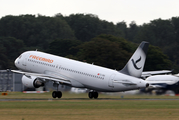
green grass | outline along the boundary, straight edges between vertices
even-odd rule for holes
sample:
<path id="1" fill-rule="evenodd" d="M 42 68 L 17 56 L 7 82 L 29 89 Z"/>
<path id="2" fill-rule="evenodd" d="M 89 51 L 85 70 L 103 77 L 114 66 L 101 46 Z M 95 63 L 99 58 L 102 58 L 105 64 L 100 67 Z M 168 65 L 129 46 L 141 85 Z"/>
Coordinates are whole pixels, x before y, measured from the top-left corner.
<path id="1" fill-rule="evenodd" d="M 177 96 L 160 96 L 138 95 L 123 95 L 123 98 L 121 98 L 121 94 L 109 95 L 104 94 L 100 94 L 99 99 L 96 100 L 92 99 L 92 100 L 87 98 L 87 94 L 78 94 L 64 93 L 63 98 L 61 99 L 51 99 L 51 93 L 37 94 L 25 94 L 17 92 L 9 92 L 7 96 L 0 96 L 0 100 L 6 99 L 12 101 L 0 101 L 0 120 L 53 120 L 64 119 L 69 120 L 67 119 L 78 120 L 135 120 L 175 120 L 179 120 L 179 100 L 174 99 L 179 97 Z M 40 98 L 43 100 L 36 100 Z M 21 101 L 15 99 L 22 99 Z M 32 99 L 30 100 L 25 100 L 26 99 Z M 146 98 L 145 100 L 142 98 Z M 26 101 L 22 101 L 23 99 Z"/>

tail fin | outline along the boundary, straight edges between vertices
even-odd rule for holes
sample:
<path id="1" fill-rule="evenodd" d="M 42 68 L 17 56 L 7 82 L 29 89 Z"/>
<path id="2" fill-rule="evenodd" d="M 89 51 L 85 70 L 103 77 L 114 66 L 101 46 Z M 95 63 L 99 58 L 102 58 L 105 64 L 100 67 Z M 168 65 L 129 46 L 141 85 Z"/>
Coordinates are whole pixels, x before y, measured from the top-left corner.
<path id="1" fill-rule="evenodd" d="M 139 45 L 139 46 L 128 62 L 125 66 L 121 71 L 118 72 L 120 72 L 124 74 L 125 74 L 136 77 L 141 77 L 141 75 L 143 71 L 144 66 L 146 58 L 146 56 L 148 49 L 149 43 L 144 41 Z"/>

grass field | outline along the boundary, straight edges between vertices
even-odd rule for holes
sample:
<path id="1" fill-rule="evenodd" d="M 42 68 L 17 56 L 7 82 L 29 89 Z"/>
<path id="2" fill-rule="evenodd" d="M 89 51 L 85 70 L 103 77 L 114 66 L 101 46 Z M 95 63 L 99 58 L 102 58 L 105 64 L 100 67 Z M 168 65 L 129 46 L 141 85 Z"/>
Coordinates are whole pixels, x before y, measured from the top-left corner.
<path id="1" fill-rule="evenodd" d="M 137 95 L 126 95 L 116 94 L 112 95 L 100 94 L 97 100 L 92 99 L 88 99 L 87 94 L 78 94 L 64 93 L 62 99 L 51 99 L 51 93 L 35 94 L 26 94 L 17 92 L 9 92 L 7 96 L 0 96 L 0 120 L 56 120 L 63 119 L 68 120 L 66 119 L 79 120 L 179 120 L 179 103 L 178 96 L 159 96 Z M 5 100 L 11 100 L 9 101 L 3 101 Z"/>

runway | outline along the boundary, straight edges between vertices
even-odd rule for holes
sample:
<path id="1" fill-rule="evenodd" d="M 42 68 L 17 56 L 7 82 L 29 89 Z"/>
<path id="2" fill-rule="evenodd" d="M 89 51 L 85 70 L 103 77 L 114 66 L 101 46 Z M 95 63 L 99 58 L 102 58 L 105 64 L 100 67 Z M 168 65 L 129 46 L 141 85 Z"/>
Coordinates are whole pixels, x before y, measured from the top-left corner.
<path id="1" fill-rule="evenodd" d="M 67 98 L 55 99 L 51 98 L 47 99 L 46 98 L 42 99 L 44 98 L 39 99 L 35 99 L 29 98 L 31 99 L 26 99 L 20 98 L 22 99 L 0 99 L 0 101 L 62 101 L 66 100 L 64 101 L 80 100 L 89 101 L 89 100 L 91 101 L 96 100 L 101 101 L 99 100 L 103 101 L 107 100 L 112 101 L 117 101 L 115 100 L 123 101 L 127 100 L 128 101 L 133 101 L 137 100 L 146 101 L 168 101 L 179 100 L 179 98 L 160 98 L 162 99 L 158 98 L 100 98 L 96 99 L 82 98 Z"/>

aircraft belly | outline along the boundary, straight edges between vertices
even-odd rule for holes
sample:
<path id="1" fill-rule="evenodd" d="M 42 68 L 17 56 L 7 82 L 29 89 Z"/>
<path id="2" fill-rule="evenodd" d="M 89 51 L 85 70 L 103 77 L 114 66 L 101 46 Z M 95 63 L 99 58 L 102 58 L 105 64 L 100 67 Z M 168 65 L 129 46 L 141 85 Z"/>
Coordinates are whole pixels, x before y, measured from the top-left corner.
<path id="1" fill-rule="evenodd" d="M 105 83 L 103 82 L 105 81 L 93 79 L 88 79 L 90 80 L 84 80 L 81 82 L 85 85 L 84 86 L 92 90 L 96 90 L 99 89 L 102 90 L 100 89 L 105 89 L 106 87 Z"/>
<path id="2" fill-rule="evenodd" d="M 102 92 L 107 90 L 108 91 L 107 87 L 108 89 L 107 83 L 105 79 L 100 79 L 88 77 L 80 77 L 80 79 L 76 80 L 85 86 L 87 88 L 91 90 L 102 91 Z"/>

